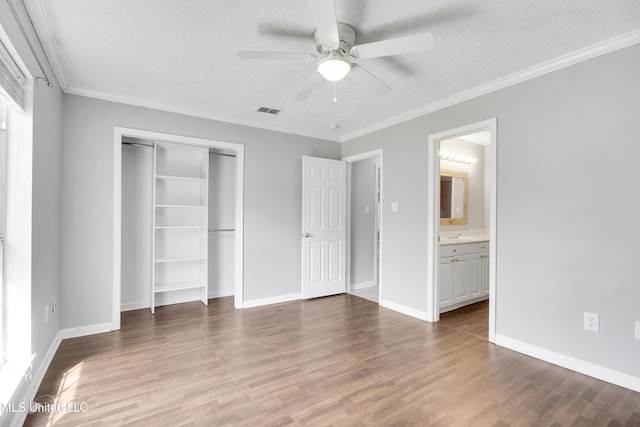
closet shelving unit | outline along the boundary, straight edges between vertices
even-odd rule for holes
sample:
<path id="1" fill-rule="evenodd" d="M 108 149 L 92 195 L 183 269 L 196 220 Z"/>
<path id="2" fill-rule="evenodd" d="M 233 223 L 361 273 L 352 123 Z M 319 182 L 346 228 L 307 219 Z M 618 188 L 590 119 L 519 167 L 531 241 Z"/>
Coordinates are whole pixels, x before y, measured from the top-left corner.
<path id="1" fill-rule="evenodd" d="M 154 314 L 158 294 L 191 290 L 203 304 L 207 305 L 208 289 L 208 237 L 208 181 L 209 157 L 208 148 L 157 141 L 154 145 L 154 183 L 153 242 L 152 246 L 153 252 L 151 310 Z"/>

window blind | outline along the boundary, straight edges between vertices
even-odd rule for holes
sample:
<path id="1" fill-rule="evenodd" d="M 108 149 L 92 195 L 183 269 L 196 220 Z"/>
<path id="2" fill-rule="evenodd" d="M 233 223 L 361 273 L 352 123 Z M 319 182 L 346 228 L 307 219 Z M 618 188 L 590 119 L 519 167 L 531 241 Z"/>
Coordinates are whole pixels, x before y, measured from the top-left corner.
<path id="1" fill-rule="evenodd" d="M 0 95 L 4 97 L 7 101 L 16 105 L 22 110 L 24 110 L 24 90 L 23 85 L 26 81 L 26 78 L 4 44 L 0 40 Z"/>

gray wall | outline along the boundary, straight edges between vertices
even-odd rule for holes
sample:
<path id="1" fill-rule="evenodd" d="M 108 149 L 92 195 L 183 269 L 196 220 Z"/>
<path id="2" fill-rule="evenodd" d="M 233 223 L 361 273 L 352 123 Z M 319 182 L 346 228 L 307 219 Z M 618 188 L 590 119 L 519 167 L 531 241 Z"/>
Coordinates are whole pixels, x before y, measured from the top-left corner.
<path id="1" fill-rule="evenodd" d="M 375 183 L 375 169 L 379 162 L 379 158 L 375 157 L 351 163 L 351 180 L 350 257 L 350 280 L 351 286 L 374 281 L 375 265 L 376 204 Z M 368 205 L 369 211 L 365 212 Z"/>
<path id="2" fill-rule="evenodd" d="M 497 149 L 497 334 L 635 376 L 640 377 L 640 341 L 633 338 L 634 320 L 640 319 L 640 274 L 637 265 L 640 230 L 640 200 L 637 196 L 640 173 L 637 163 L 640 156 L 640 86 L 637 73 L 640 68 L 640 45 L 635 45 L 353 140 L 343 145 L 343 156 L 384 148 L 385 223 L 383 273 L 383 299 L 411 308 L 426 311 L 427 202 L 427 135 L 494 117 L 498 120 Z M 597 334 L 583 330 L 583 311 L 600 313 L 601 331 Z M 392 201 L 400 201 L 400 212 L 391 213 L 389 208 Z M 623 209 L 623 215 L 613 215 Z"/>
<path id="3" fill-rule="evenodd" d="M 209 230 L 234 229 L 235 225 L 235 196 L 236 158 L 212 153 L 209 157 L 209 205 L 208 212 L 209 216 L 208 223 Z M 215 297 L 233 295 L 235 290 L 234 286 L 235 274 L 234 269 L 235 231 L 210 231 L 208 235 L 208 291 L 210 297 Z"/>
<path id="4" fill-rule="evenodd" d="M 12 201 L 8 202 L 7 207 L 14 203 L 15 215 L 29 214 L 20 221 L 25 224 L 19 235 L 30 236 L 30 240 L 11 243 L 12 248 L 7 250 L 13 253 L 15 261 L 12 286 L 30 287 L 30 300 L 25 300 L 27 307 L 16 307 L 27 319 L 21 325 L 31 325 L 31 348 L 33 372 L 38 372 L 46 353 L 60 328 L 60 312 L 51 315 L 47 325 L 44 321 L 44 307 L 55 299 L 60 302 L 60 226 L 62 119 L 62 94 L 51 71 L 46 70 L 56 87 L 48 88 L 41 80 L 34 82 L 33 103 L 30 107 L 33 114 L 33 123 L 28 123 L 30 140 L 18 141 L 23 147 L 19 150 L 22 155 L 29 154 L 26 158 L 20 157 L 18 166 L 20 173 L 28 175 L 21 178 L 21 190 Z M 1 2 L 0 7 L 0 24 L 31 74 L 35 77 L 42 74 L 6 2 Z M 21 2 L 14 2 L 22 22 L 28 22 Z M 16 402 L 23 398 L 26 390 L 24 380 L 14 396 Z M 25 29 L 30 34 L 34 34 L 28 24 Z M 0 425 L 5 420 L 0 415 Z"/>
<path id="5" fill-rule="evenodd" d="M 62 279 L 63 327 L 68 328 L 106 323 L 111 321 L 113 266 L 112 259 L 113 225 L 113 149 L 114 127 L 119 126 L 245 144 L 245 253 L 245 301 L 300 293 L 301 213 L 301 157 L 305 155 L 340 159 L 340 145 L 336 143 L 264 130 L 66 94 L 64 100 L 64 142 L 63 151 L 62 246 L 61 275 Z"/>
<path id="6" fill-rule="evenodd" d="M 152 231 L 153 181 L 153 146 L 135 146 L 122 144 L 122 172 L 121 261 L 121 311 L 150 307 L 151 295 Z"/>

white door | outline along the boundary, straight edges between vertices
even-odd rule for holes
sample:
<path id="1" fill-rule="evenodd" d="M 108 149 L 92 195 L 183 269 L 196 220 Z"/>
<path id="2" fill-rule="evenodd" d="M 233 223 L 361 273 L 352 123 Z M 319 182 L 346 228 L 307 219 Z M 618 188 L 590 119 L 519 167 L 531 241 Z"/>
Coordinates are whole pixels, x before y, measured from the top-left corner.
<path id="1" fill-rule="evenodd" d="M 346 163 L 342 161 L 303 156 L 302 203 L 302 298 L 311 298 L 336 294 L 345 292 L 346 282 L 345 272 L 346 246 Z"/>

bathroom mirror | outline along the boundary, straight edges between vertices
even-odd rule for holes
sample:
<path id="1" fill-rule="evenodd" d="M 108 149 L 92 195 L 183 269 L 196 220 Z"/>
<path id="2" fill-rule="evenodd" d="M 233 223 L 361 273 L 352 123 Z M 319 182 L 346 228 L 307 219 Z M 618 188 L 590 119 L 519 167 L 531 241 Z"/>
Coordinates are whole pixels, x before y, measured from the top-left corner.
<path id="1" fill-rule="evenodd" d="M 463 225 L 468 223 L 467 211 L 468 201 L 467 203 L 468 189 L 468 173 L 464 172 L 448 170 L 440 170 L 440 225 Z"/>

